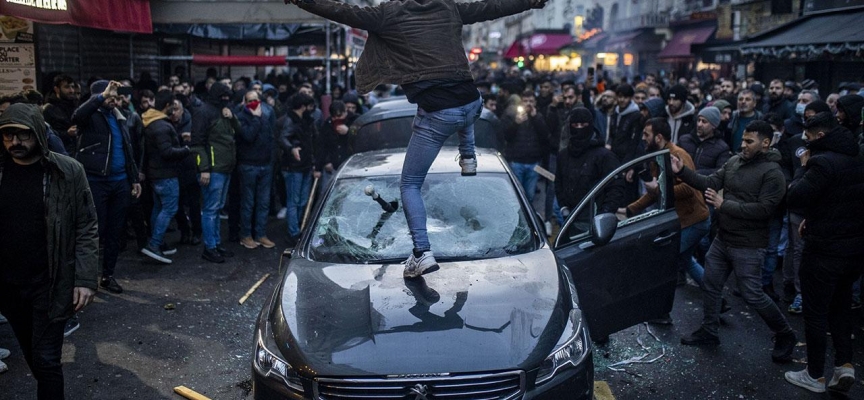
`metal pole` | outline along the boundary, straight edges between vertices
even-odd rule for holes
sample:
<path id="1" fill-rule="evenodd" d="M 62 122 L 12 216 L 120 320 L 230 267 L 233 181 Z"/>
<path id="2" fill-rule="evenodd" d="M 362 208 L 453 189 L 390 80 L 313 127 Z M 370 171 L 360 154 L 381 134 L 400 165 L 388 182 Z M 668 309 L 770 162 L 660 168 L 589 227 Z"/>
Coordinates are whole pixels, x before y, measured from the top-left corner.
<path id="1" fill-rule="evenodd" d="M 325 23 L 326 29 L 326 54 L 327 59 L 325 68 L 326 70 L 326 83 L 325 94 L 330 94 L 331 90 L 331 65 L 332 61 L 331 56 L 331 24 L 329 20 Z"/>
<path id="2" fill-rule="evenodd" d="M 131 33 L 129 36 L 129 79 L 134 79 L 134 49 L 133 36 Z"/>

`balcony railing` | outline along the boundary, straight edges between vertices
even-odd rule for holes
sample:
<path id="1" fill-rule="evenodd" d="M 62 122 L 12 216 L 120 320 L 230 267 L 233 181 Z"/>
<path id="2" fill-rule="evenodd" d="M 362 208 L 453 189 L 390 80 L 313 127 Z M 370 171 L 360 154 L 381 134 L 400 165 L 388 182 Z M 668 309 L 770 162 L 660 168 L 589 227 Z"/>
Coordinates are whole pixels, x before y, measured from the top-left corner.
<path id="1" fill-rule="evenodd" d="M 656 13 L 652 13 L 650 14 L 643 14 L 627 18 L 621 18 L 609 21 L 609 30 L 613 32 L 627 31 L 644 28 L 651 28 L 664 27 L 668 26 L 669 20 L 668 15 Z"/>

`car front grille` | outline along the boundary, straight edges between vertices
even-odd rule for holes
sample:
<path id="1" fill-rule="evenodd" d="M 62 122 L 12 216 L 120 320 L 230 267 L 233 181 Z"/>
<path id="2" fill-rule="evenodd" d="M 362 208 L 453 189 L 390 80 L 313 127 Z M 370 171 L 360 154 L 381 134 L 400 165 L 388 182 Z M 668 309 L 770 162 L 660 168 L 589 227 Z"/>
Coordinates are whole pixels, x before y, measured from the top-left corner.
<path id="1" fill-rule="evenodd" d="M 354 399 L 362 399 L 440 400 L 501 400 L 514 399 L 524 394 L 525 382 L 524 372 L 519 371 L 489 374 L 432 376 L 381 378 L 346 378 L 342 379 L 326 378 L 316 378 L 314 385 L 316 398 L 323 400 Z"/>

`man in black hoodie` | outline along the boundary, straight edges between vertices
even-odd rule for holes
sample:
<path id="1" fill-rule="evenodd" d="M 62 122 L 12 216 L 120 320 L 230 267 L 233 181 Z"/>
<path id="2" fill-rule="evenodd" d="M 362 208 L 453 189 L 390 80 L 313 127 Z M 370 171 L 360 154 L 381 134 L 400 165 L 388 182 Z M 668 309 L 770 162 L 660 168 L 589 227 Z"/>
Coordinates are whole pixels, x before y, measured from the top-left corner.
<path id="1" fill-rule="evenodd" d="M 75 83 L 74 79 L 67 75 L 59 75 L 54 78 L 54 83 L 53 92 L 48 95 L 43 112 L 44 119 L 60 137 L 68 154 L 74 154 L 78 133 L 78 129 L 72 121 L 72 114 L 78 106 L 78 100 L 74 93 Z"/>
<path id="2" fill-rule="evenodd" d="M 862 120 L 862 108 L 864 108 L 864 97 L 856 94 L 848 94 L 850 95 L 841 96 L 837 101 L 837 113 L 836 118 L 840 124 L 851 132 L 856 139 L 860 139 L 862 134 L 862 128 L 861 124 Z"/>
<path id="3" fill-rule="evenodd" d="M 320 171 L 314 171 L 315 142 L 316 138 L 313 114 L 315 107 L 314 98 L 300 91 L 291 98 L 291 109 L 288 113 L 283 125 L 280 137 L 279 144 L 284 153 L 282 160 L 282 173 L 285 180 L 287 199 L 286 206 L 287 210 L 286 216 L 288 235 L 288 245 L 293 247 L 299 238 L 303 211 L 309 199 L 312 183 L 312 178 L 320 178 Z"/>
<path id="4" fill-rule="evenodd" d="M 835 351 L 833 377 L 828 383 L 828 389 L 845 392 L 854 384 L 853 350 L 850 306 L 852 299 L 852 286 L 861 274 L 860 260 L 864 254 L 864 174 L 864 162 L 858 156 L 859 150 L 856 139 L 848 129 L 838 125 L 829 112 L 822 112 L 807 120 L 805 130 L 807 149 L 800 157 L 802 165 L 790 187 L 787 197 L 788 206 L 802 209 L 805 217 L 799 228 L 805 243 L 800 272 L 807 348 L 807 369 L 795 372 L 786 372 L 785 377 L 790 383 L 817 393 L 825 392 L 825 379 L 824 369 L 828 327 L 830 328 Z"/>

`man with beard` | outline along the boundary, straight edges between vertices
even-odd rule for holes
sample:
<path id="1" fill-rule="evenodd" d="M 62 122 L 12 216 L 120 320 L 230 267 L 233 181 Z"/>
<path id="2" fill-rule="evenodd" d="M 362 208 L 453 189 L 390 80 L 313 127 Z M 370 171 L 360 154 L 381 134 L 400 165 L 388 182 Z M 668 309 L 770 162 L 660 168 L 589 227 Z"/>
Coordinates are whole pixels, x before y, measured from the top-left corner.
<path id="1" fill-rule="evenodd" d="M 556 180 L 559 184 L 555 186 L 556 196 L 565 216 L 576 207 L 594 186 L 621 165 L 617 156 L 604 146 L 604 141 L 595 128 L 591 111 L 583 107 L 576 107 L 570 114 L 568 120 L 569 140 L 566 147 L 561 149 L 558 156 Z M 599 195 L 597 203 L 601 206 L 597 213 L 613 213 L 625 204 L 623 179 L 616 179 L 604 187 L 603 193 Z M 583 213 L 573 223 L 576 230 L 587 232 L 590 225 L 590 213 Z"/>
<path id="2" fill-rule="evenodd" d="M 729 124 L 729 129 L 727 132 L 730 136 L 726 139 L 731 149 L 737 149 L 741 147 L 742 138 L 747 126 L 751 122 L 762 119 L 762 113 L 755 109 L 755 96 L 751 90 L 746 89 L 739 92 L 737 101 L 738 109 L 733 112 Z"/>
<path id="3" fill-rule="evenodd" d="M 687 88 L 682 85 L 674 85 L 667 93 L 666 104 L 667 102 L 666 112 L 668 116 L 668 123 L 671 129 L 671 135 L 669 139 L 672 143 L 679 143 L 681 137 L 691 134 L 696 128 L 695 118 L 696 110 L 693 104 L 688 100 L 687 93 Z"/>
<path id="4" fill-rule="evenodd" d="M 703 287 L 703 267 L 693 260 L 693 255 L 701 239 L 707 235 L 710 229 L 709 213 L 702 194 L 676 177 L 674 187 L 675 207 L 681 226 L 681 238 L 677 263 L 680 271 L 687 272 L 699 286 Z M 684 165 L 691 169 L 695 168 L 693 161 L 687 152 L 667 139 L 671 134 L 671 128 L 666 119 L 661 117 L 648 120 L 643 130 L 642 138 L 647 154 L 668 149 L 671 155 L 683 161 Z M 650 167 L 650 172 L 653 179 L 645 183 L 646 193 L 637 200 L 626 207 L 618 210 L 619 219 L 625 219 L 641 213 L 650 206 L 654 205 L 661 194 L 657 179 L 660 172 L 656 165 L 652 163 Z M 671 324 L 671 317 L 667 316 L 653 322 L 664 324 Z"/>
<path id="5" fill-rule="evenodd" d="M 707 203 L 715 207 L 718 218 L 718 233 L 706 256 L 705 273 L 703 277 L 704 315 L 701 327 L 691 334 L 682 337 L 681 343 L 685 345 L 719 345 L 720 318 L 723 287 L 733 271 L 736 275 L 743 299 L 752 307 L 775 334 L 775 343 L 771 356 L 773 361 L 780 363 L 789 362 L 796 343 L 796 336 L 776 304 L 762 291 L 761 272 L 768 240 L 769 221 L 785 195 L 785 180 L 777 162 L 781 155 L 769 147 L 773 138 L 773 130 L 769 124 L 763 121 L 753 121 L 746 128 L 742 141 L 740 153 L 734 156 L 720 169 L 709 176 L 701 175 L 683 165 L 682 159 L 672 156 L 672 171 L 687 184 L 703 192 Z"/>
<path id="6" fill-rule="evenodd" d="M 778 79 L 773 79 L 769 85 L 769 101 L 763 104 L 762 114 L 775 113 L 785 120 L 792 117 L 794 114 L 795 107 L 793 103 L 786 99 L 784 95 L 784 84 L 782 80 Z"/>
<path id="7" fill-rule="evenodd" d="M 807 350 L 807 368 L 800 371 L 784 373 L 786 380 L 795 385 L 817 393 L 825 392 L 825 355 L 829 328 L 835 351 L 833 376 L 826 386 L 828 390 L 847 393 L 856 380 L 852 360 L 854 352 L 851 321 L 855 318 L 850 311 L 852 300 L 853 284 L 861 274 L 861 258 L 864 253 L 864 187 L 864 162 L 859 156 L 857 140 L 849 130 L 837 124 L 830 112 L 821 112 L 807 120 L 805 130 L 807 150 L 799 154 L 802 166 L 789 188 L 787 199 L 789 206 L 802 209 L 805 218 L 798 228 L 805 242 L 800 272 L 803 301 L 807 306 L 804 310 L 805 331 Z"/>
<path id="8" fill-rule="evenodd" d="M 554 92 L 555 88 L 555 83 L 549 78 L 547 77 L 542 79 L 539 88 L 539 92 L 537 98 L 537 108 L 540 113 L 545 117 L 547 116 L 547 112 L 550 106 L 554 101 L 554 97 L 556 97 Z"/>
<path id="9" fill-rule="evenodd" d="M 608 143 L 611 147 L 611 151 L 616 155 L 622 164 L 626 163 L 642 154 L 643 150 L 640 146 L 640 133 L 642 126 L 642 116 L 637 105 L 632 100 L 634 89 L 629 84 L 621 84 L 616 89 L 616 106 L 609 120 L 609 136 Z M 629 169 L 625 174 L 625 201 L 630 202 L 638 197 L 639 186 L 633 169 Z"/>
<path id="10" fill-rule="evenodd" d="M 718 169 L 722 167 L 731 156 L 730 150 L 728 146 L 721 136 L 717 134 L 717 128 L 721 122 L 721 112 L 714 106 L 706 108 L 699 112 L 696 125 L 696 130 L 695 134 L 686 135 L 680 138 L 680 147 L 684 149 L 692 158 L 697 173 L 704 175 L 709 175 Z"/>
<path id="11" fill-rule="evenodd" d="M 78 128 L 72 122 L 72 115 L 78 106 L 78 100 L 75 95 L 74 79 L 67 75 L 58 75 L 54 80 L 53 92 L 46 98 L 47 104 L 43 110 L 43 115 L 45 120 L 58 135 L 61 139 L 68 154 L 74 154 L 75 147 L 77 144 Z"/>
<path id="12" fill-rule="evenodd" d="M 611 115 L 617 103 L 617 98 L 614 91 L 609 90 L 600 93 L 595 101 L 594 107 L 590 110 L 593 112 L 594 118 L 593 125 L 600 133 L 601 138 L 606 142 L 607 148 L 611 148 L 610 140 L 610 133 L 609 128 Z"/>
<path id="13" fill-rule="evenodd" d="M 286 191 L 286 217 L 288 236 L 288 246 L 292 247 L 296 245 L 301 232 L 303 210 L 306 206 L 309 199 L 313 178 L 320 178 L 321 172 L 314 170 L 315 143 L 316 133 L 312 114 L 315 109 L 315 102 L 312 97 L 300 91 L 291 98 L 291 108 L 285 121 L 279 139 L 279 144 L 284 153 L 282 160 L 282 174 L 285 181 Z M 346 134 L 348 128 L 343 124 Z"/>
<path id="14" fill-rule="evenodd" d="M 84 170 L 78 162 L 48 150 L 44 120 L 37 106 L 26 104 L 13 104 L 0 117 L 0 133 L 4 145 L 0 153 L 0 246 L 0 255 L 4 268 L 0 269 L 0 311 L 8 320 L 37 384 L 36 395 L 39 400 L 64 399 L 64 383 L 61 359 L 64 327 L 72 314 L 79 311 L 91 302 L 97 288 L 98 258 L 97 218 Z"/>
<path id="15" fill-rule="evenodd" d="M 217 82 L 211 85 L 206 101 L 192 110 L 192 150 L 197 154 L 198 182 L 201 186 L 202 200 L 201 224 L 204 246 L 201 258 L 214 263 L 224 263 L 226 257 L 232 257 L 233 253 L 222 246 L 219 212 L 225 205 L 232 173 L 236 165 L 236 153 L 235 136 L 242 128 L 230 108 L 231 90 L 226 86 Z"/>

